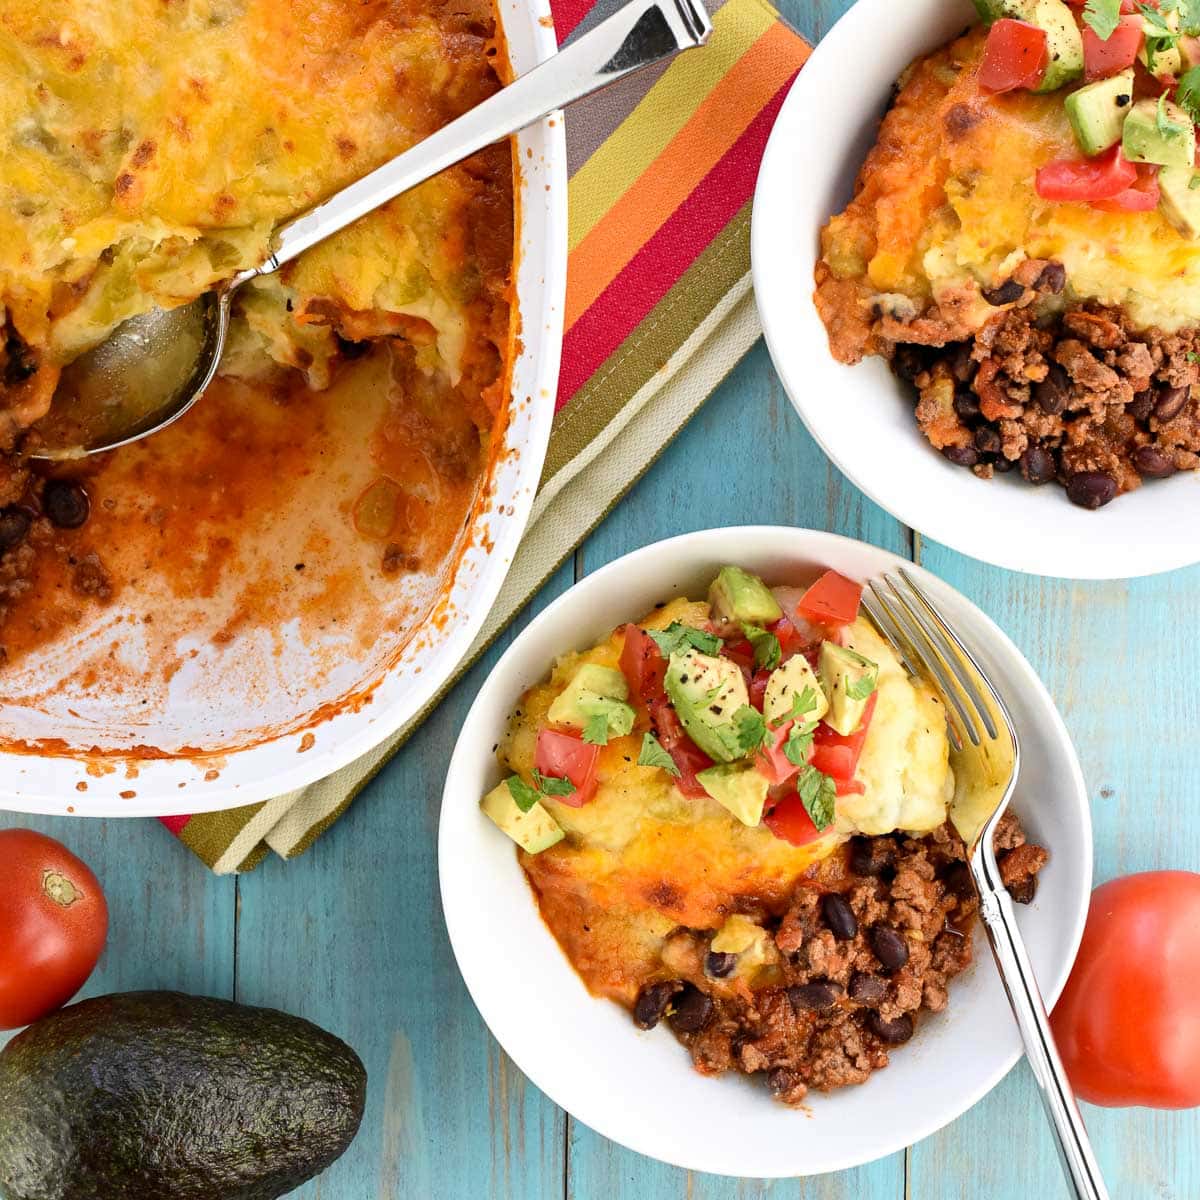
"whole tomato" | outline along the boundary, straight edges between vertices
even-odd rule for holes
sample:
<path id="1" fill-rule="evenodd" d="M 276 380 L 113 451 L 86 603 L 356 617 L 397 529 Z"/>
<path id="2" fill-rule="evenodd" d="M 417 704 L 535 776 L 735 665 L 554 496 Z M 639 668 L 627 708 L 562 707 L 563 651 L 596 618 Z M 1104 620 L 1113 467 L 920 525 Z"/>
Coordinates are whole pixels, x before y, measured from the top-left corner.
<path id="1" fill-rule="evenodd" d="M 88 979 L 105 945 L 108 921 L 107 904 L 96 877 L 84 863 L 54 839 L 30 830 L 0 830 L 0 1030 L 24 1026 L 64 1005 Z"/>
<path id="2" fill-rule="evenodd" d="M 1080 1098 L 1099 1105 L 1186 1108 L 1200 1105 L 1200 903 L 1200 875 L 1185 871 L 1154 871 L 1111 881 L 1094 890 L 1079 954 L 1051 1022 L 1068 1075 Z"/>

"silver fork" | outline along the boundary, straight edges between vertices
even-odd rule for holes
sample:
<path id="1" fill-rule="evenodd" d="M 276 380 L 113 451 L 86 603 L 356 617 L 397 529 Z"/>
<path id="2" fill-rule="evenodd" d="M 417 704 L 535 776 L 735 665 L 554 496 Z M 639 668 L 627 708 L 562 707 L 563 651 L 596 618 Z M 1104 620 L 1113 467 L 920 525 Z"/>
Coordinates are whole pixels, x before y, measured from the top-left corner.
<path id="1" fill-rule="evenodd" d="M 1002 882 L 993 846 L 993 835 L 1015 789 L 1020 763 L 1019 740 L 1008 709 L 978 664 L 907 570 L 899 569 L 867 584 L 862 606 L 882 636 L 895 648 L 908 672 L 929 682 L 942 699 L 948 718 L 957 788 L 949 815 L 967 846 L 967 862 L 980 898 L 981 917 L 1054 1133 L 1064 1169 L 1078 1200 L 1108 1200 L 1108 1195 L 1053 1037 L 1035 975 L 1015 919 L 1013 905 Z"/>

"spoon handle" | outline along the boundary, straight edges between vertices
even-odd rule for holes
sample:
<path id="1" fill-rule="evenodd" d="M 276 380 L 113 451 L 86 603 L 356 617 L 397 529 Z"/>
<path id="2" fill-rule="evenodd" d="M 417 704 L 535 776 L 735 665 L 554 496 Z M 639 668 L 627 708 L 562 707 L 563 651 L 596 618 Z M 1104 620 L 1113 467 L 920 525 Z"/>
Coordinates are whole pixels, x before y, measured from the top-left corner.
<path id="1" fill-rule="evenodd" d="M 705 43 L 713 26 L 700 0 L 632 0 L 600 24 L 521 77 L 387 163 L 277 230 L 274 252 L 261 266 L 245 271 L 232 282 L 235 286 L 254 276 L 268 274 L 361 217 L 472 154 L 536 122 L 557 109 L 675 52 Z"/>
<path id="2" fill-rule="evenodd" d="M 1019 1029 L 1028 1060 L 1056 1140 L 1057 1148 L 1075 1200 L 1109 1200 L 1076 1100 L 1060 1059 L 1034 972 L 1015 918 L 1012 901 L 1002 883 L 991 845 L 986 841 L 970 859 L 971 871 L 980 894 L 980 914 Z"/>

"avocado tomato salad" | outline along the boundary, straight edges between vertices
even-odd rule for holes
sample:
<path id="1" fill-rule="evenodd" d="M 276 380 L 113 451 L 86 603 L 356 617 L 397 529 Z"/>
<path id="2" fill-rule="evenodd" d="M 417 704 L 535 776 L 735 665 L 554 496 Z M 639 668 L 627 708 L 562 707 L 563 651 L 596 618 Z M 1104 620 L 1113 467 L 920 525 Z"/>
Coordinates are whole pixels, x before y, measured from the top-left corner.
<path id="1" fill-rule="evenodd" d="M 1200 2 L 1196 0 L 1071 0 L 973 0 L 989 31 L 978 77 L 981 89 L 992 94 L 1018 90 L 1049 92 L 1072 86 L 1063 103 L 1081 155 L 1049 162 L 1036 171 L 1037 194 L 1045 200 L 1086 203 L 1107 211 L 1130 212 L 1160 210 L 1188 238 L 1200 237 L 1200 172 L 1196 168 L 1196 122 L 1200 120 Z"/>

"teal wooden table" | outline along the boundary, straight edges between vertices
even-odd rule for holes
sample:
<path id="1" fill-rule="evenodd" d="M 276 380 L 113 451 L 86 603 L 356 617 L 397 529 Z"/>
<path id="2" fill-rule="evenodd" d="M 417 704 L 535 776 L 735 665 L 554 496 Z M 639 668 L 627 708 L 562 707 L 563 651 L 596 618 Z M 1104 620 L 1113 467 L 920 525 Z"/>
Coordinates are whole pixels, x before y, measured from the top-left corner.
<path id="1" fill-rule="evenodd" d="M 273 859 L 245 878 L 214 878 L 157 823 L 29 818 L 0 814 L 0 826 L 32 825 L 64 840 L 93 866 L 105 884 L 112 911 L 111 943 L 86 992 L 165 987 L 234 998 L 301 1014 L 347 1039 L 365 1059 L 370 1077 L 368 1111 L 356 1143 L 329 1171 L 294 1194 L 304 1200 L 753 1200 L 1043 1200 L 1066 1193 L 1025 1064 L 953 1126 L 902 1153 L 843 1175 L 769 1184 L 686 1174 L 621 1149 L 572 1120 L 525 1081 L 484 1028 L 455 969 L 438 903 L 435 840 L 441 786 L 457 728 L 506 639 L 479 664 L 344 817 L 308 854 L 288 865 Z M 794 415 L 760 344 L 736 369 L 680 438 L 519 619 L 518 625 L 590 570 L 653 539 L 708 526 L 762 522 L 816 527 L 858 537 L 916 558 L 973 599 L 1009 633 L 1045 679 L 1067 720 L 1083 764 L 1096 821 L 1096 881 L 1152 866 L 1200 869 L 1200 784 L 1194 750 L 1200 718 L 1200 676 L 1188 666 L 1186 650 L 1200 605 L 1200 569 L 1135 583 L 1079 584 L 1007 575 L 923 540 L 872 505 L 829 465 Z M 1193 1200 L 1200 1195 L 1200 1116 L 1085 1109 L 1114 1200 Z M 817 38 L 847 3 L 794 0 L 784 10 L 810 38 Z"/>

